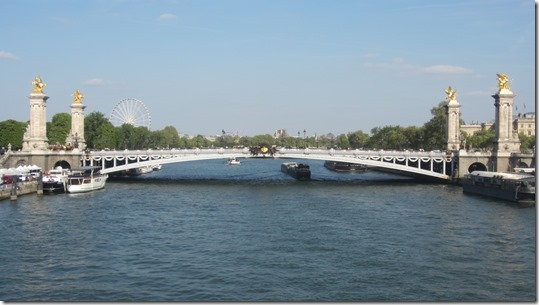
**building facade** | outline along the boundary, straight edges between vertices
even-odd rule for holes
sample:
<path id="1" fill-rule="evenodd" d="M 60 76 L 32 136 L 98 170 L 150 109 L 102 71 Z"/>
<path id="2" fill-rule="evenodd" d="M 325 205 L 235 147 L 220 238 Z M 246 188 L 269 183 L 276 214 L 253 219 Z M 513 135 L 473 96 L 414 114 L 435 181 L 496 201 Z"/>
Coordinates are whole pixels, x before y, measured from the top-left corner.
<path id="1" fill-rule="evenodd" d="M 535 116 L 535 112 L 529 112 L 524 114 L 520 113 L 519 113 L 517 117 L 514 119 L 513 124 L 513 129 L 519 134 L 523 134 L 527 136 L 535 136 L 536 123 Z"/>

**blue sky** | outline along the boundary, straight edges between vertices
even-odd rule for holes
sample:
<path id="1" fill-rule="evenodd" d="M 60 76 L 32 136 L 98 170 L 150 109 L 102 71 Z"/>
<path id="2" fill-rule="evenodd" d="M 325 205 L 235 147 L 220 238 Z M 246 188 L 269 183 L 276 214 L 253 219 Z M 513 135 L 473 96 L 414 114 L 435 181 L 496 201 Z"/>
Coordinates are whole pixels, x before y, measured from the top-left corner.
<path id="1" fill-rule="evenodd" d="M 28 97 L 35 76 L 40 75 L 47 86 L 44 92 L 48 95 L 47 114 L 49 122 L 55 113 L 69 112 L 74 91 L 78 89 L 85 95 L 86 114 L 97 111 L 109 116 L 118 102 L 127 98 L 142 100 L 151 114 L 153 131 L 172 124 L 180 133 L 214 135 L 224 130 L 244 135 L 271 134 L 277 129 L 286 129 L 292 136 L 305 129 L 308 135 L 333 133 L 337 134 L 360 130 L 368 133 L 372 128 L 390 125 L 420 126 L 431 119 L 430 109 L 446 98 L 444 91 L 449 85 L 456 90 L 465 123 L 491 121 L 494 117 L 493 95 L 497 90 L 496 73 L 505 73 L 513 80 L 510 84 L 519 112 L 535 111 L 535 3 L 530 0 L 383 0 L 120 0 L 1 0 L 0 5 L 0 98 L 2 102 L 0 121 L 11 119 L 25 121 L 29 119 Z"/>

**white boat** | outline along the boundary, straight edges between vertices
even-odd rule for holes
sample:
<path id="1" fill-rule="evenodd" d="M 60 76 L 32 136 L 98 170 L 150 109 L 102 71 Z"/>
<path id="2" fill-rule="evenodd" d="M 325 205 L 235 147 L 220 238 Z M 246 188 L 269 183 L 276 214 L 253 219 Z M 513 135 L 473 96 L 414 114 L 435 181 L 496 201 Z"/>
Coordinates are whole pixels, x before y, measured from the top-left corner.
<path id="1" fill-rule="evenodd" d="M 227 162 L 228 165 L 240 165 L 241 163 L 240 161 L 235 158 L 229 158 Z"/>
<path id="2" fill-rule="evenodd" d="M 146 174 L 152 172 L 153 172 L 153 170 L 152 166 L 145 166 L 147 167 L 142 167 L 138 169 L 140 174 Z"/>
<path id="3" fill-rule="evenodd" d="M 104 188 L 108 175 L 106 174 L 101 174 L 100 171 L 101 167 L 97 166 L 89 166 L 76 169 L 72 169 L 72 174 L 68 176 L 67 191 L 70 193 L 76 193 L 87 192 Z"/>
<path id="4" fill-rule="evenodd" d="M 43 191 L 48 192 L 65 192 L 68 190 L 66 189 L 67 183 L 67 179 L 70 173 L 70 169 L 65 169 L 59 166 L 54 169 L 49 170 L 49 171 L 44 173 L 42 180 L 43 184 Z"/>
<path id="5" fill-rule="evenodd" d="M 535 176 L 529 174 L 513 173 L 492 172 L 484 171 L 473 171 L 472 173 L 466 174 L 462 181 L 463 192 L 467 193 L 483 195 L 520 203 L 535 204 Z"/>

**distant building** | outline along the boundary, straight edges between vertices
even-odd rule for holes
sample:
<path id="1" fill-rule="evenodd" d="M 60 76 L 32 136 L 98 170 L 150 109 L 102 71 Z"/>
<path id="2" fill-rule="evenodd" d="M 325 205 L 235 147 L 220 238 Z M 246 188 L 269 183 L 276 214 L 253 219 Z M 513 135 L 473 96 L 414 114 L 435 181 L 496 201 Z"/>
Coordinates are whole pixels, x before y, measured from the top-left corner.
<path id="1" fill-rule="evenodd" d="M 494 121 L 490 121 L 492 122 L 484 123 L 475 123 L 464 125 L 460 125 L 460 131 L 465 134 L 470 136 L 481 130 L 494 130 L 495 125 Z"/>
<path id="2" fill-rule="evenodd" d="M 517 132 L 518 134 L 522 133 L 527 136 L 535 136 L 535 112 L 529 112 L 524 114 L 520 113 L 514 118 L 513 123 L 513 130 Z M 462 133 L 470 136 L 479 131 L 484 130 L 495 130 L 495 123 L 496 122 L 492 121 L 487 123 L 475 123 L 463 125 L 460 125 L 460 130 Z"/>
<path id="3" fill-rule="evenodd" d="M 519 113 L 515 120 L 513 122 L 513 128 L 518 134 L 522 133 L 527 136 L 535 136 L 535 112 L 530 112 L 523 114 Z"/>
<path id="4" fill-rule="evenodd" d="M 273 137 L 275 138 L 273 139 L 280 139 L 284 138 L 288 136 L 286 130 L 287 129 L 277 129 L 274 133 Z"/>

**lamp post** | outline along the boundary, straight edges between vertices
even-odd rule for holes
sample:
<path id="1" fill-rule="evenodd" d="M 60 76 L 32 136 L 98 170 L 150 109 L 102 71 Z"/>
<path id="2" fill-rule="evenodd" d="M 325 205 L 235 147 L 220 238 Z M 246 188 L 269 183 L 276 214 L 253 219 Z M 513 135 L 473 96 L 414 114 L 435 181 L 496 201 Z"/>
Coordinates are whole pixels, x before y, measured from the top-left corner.
<path id="1" fill-rule="evenodd" d="M 74 138 L 74 148 L 79 148 L 78 146 L 78 142 L 79 138 L 78 133 L 76 132 L 73 138 Z"/>
<path id="2" fill-rule="evenodd" d="M 307 147 L 306 134 L 306 130 L 305 129 L 303 130 L 304 136 L 304 145 L 306 149 Z"/>
<path id="3" fill-rule="evenodd" d="M 300 135 L 300 131 L 298 131 L 298 135 L 297 139 L 296 143 L 297 141 L 297 145 L 296 145 L 299 150 L 299 143 Z"/>

